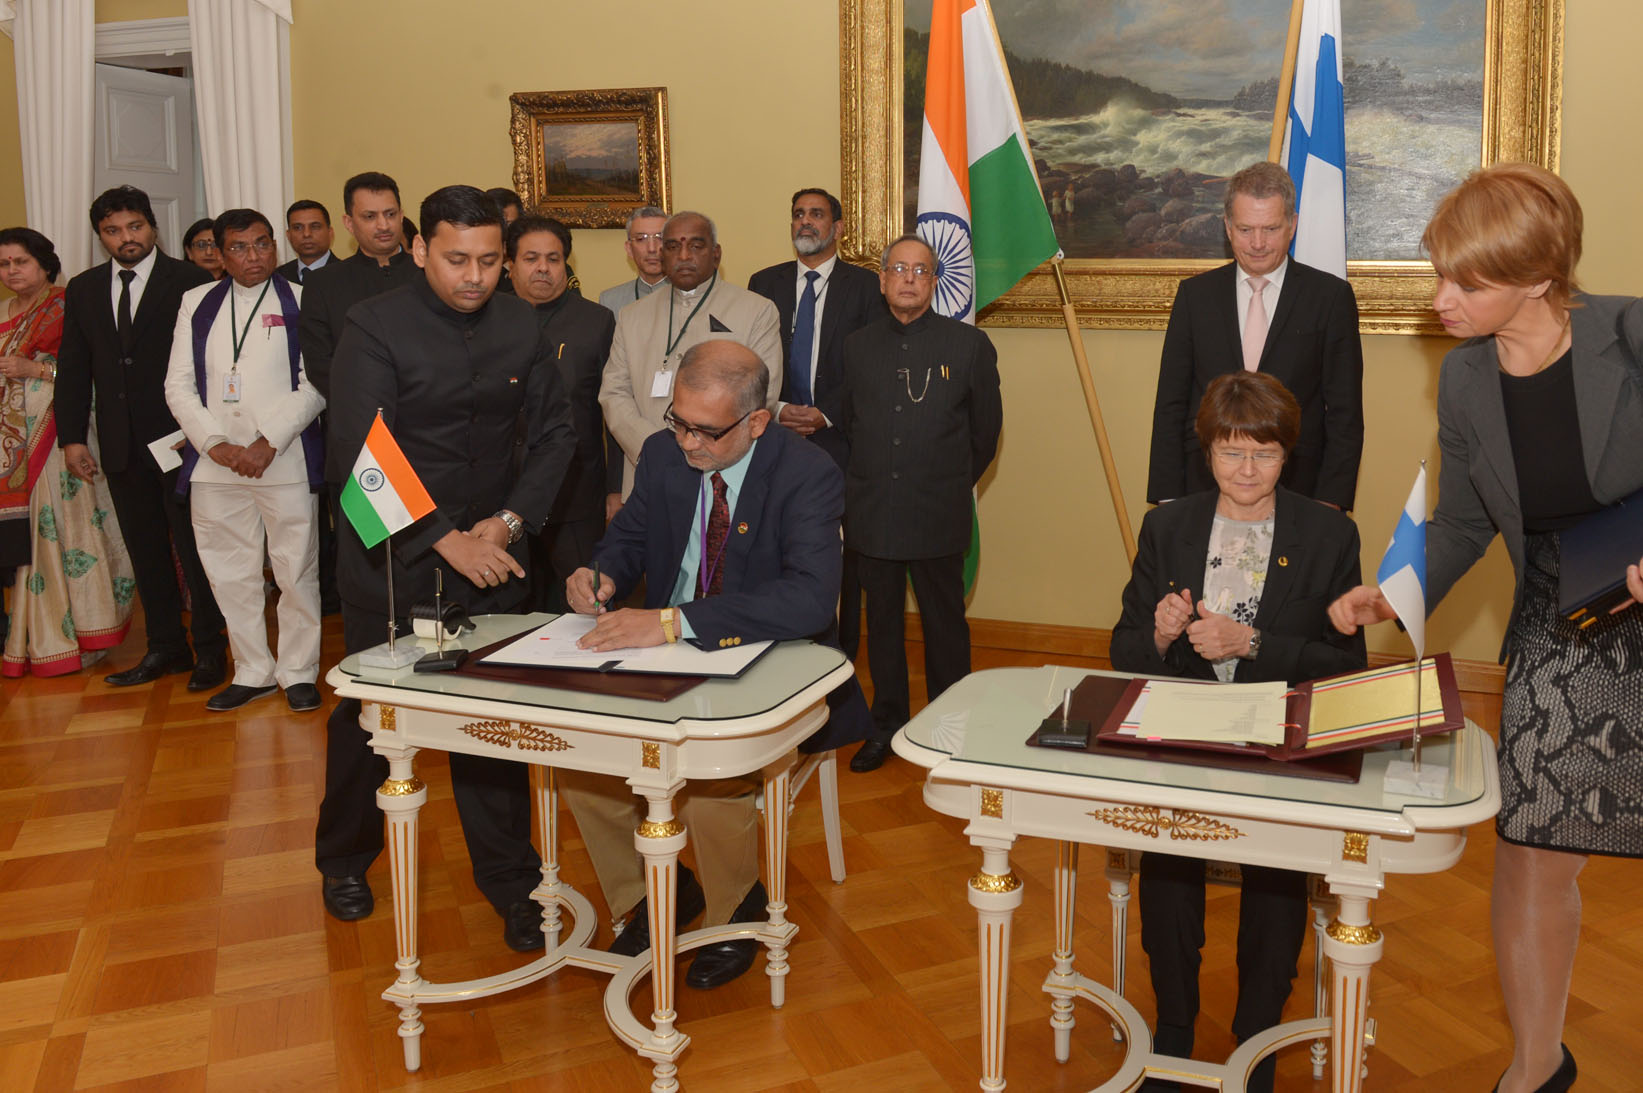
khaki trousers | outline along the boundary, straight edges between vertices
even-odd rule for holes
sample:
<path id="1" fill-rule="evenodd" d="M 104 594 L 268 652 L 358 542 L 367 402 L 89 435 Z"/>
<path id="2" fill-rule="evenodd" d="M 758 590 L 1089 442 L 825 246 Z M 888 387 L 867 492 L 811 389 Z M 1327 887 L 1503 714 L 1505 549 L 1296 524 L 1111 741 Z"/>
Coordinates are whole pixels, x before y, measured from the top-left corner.
<path id="1" fill-rule="evenodd" d="M 759 878 L 759 817 L 754 799 L 763 779 L 733 778 L 691 781 L 674 800 L 676 814 L 685 826 L 707 902 L 704 926 L 725 924 Z M 559 769 L 555 773 L 560 791 L 575 818 L 613 918 L 627 914 L 646 894 L 642 857 L 635 848 L 635 831 L 646 816 L 646 802 L 619 777 Z"/>

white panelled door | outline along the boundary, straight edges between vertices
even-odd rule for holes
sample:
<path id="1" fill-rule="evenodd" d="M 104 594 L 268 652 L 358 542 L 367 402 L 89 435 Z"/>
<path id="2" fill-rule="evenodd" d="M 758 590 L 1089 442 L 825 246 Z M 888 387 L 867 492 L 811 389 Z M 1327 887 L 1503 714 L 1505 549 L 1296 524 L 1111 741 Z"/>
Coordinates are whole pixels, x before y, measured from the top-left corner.
<path id="1" fill-rule="evenodd" d="M 181 232 L 192 222 L 197 205 L 192 90 L 189 79 L 105 64 L 95 64 L 95 141 L 93 170 L 94 194 L 126 182 L 147 191 L 154 209 L 160 244 L 168 254 L 181 258 Z"/>

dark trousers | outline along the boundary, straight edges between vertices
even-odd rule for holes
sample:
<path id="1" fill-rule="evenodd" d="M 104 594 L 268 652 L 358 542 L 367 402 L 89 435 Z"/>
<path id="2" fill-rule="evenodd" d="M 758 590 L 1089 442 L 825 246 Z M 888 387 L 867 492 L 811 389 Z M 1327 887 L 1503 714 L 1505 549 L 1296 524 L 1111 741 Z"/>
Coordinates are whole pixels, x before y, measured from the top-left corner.
<path id="1" fill-rule="evenodd" d="M 839 641 L 841 650 L 853 662 L 858 654 L 861 630 L 862 594 L 859 573 L 859 554 L 847 547 L 842 552 L 841 587 L 839 610 Z"/>
<path id="2" fill-rule="evenodd" d="M 542 532 L 530 538 L 530 548 L 532 592 L 531 601 L 535 610 L 562 613 L 568 612 L 570 608 L 565 593 L 565 582 L 575 570 L 591 562 L 594 548 L 603 533 L 605 524 L 601 515 L 591 518 L 544 525 Z"/>
<path id="3" fill-rule="evenodd" d="M 133 441 L 125 470 L 107 472 L 109 491 L 131 560 L 145 621 L 148 653 L 173 654 L 185 651 L 189 642 L 182 622 L 183 602 L 173 558 L 174 549 L 191 597 L 190 627 L 196 656 L 221 656 L 227 649 L 225 624 L 198 557 L 187 496 L 176 495 L 177 471 L 161 474 L 146 446 Z"/>
<path id="4" fill-rule="evenodd" d="M 970 672 L 970 634 L 965 614 L 962 553 L 929 559 L 889 560 L 859 554 L 857 569 L 865 604 L 869 639 L 868 664 L 874 691 L 872 713 L 876 733 L 883 738 L 895 733 L 911 716 L 905 644 L 905 587 L 910 576 L 923 628 L 927 695 L 931 701 Z"/>
<path id="5" fill-rule="evenodd" d="M 1141 857 L 1139 898 L 1143 948 L 1147 955 L 1158 1010 L 1155 1051 L 1184 1058 L 1191 1056 L 1200 1001 L 1198 981 L 1204 935 L 1206 861 L 1148 852 Z M 1278 1023 L 1294 979 L 1307 925 L 1306 875 L 1299 872 L 1243 865 L 1237 942 L 1238 1000 L 1231 1029 L 1239 1043 Z M 1268 1055 L 1252 1073 L 1247 1089 L 1252 1093 L 1271 1093 L 1276 1060 Z"/>
<path id="6" fill-rule="evenodd" d="M 540 880 L 540 858 L 531 842 L 531 807 L 528 772 L 525 765 L 503 759 L 450 753 L 449 758 L 453 790 L 477 886 L 498 912 L 527 897 Z M 369 748 L 369 735 L 358 726 L 361 707 L 357 700 L 343 699 L 328 718 L 326 782 L 316 830 L 316 866 L 324 876 L 362 876 L 384 847 L 384 822 L 374 794 L 388 776 L 388 762 Z M 345 602 L 343 608 L 345 650 L 351 654 L 381 643 L 386 638 L 386 622 Z M 409 621 L 401 619 L 401 634 L 410 634 Z"/>
<path id="7" fill-rule="evenodd" d="M 326 482 L 319 492 L 318 521 L 319 538 L 318 551 L 318 571 L 322 610 L 327 614 L 338 609 L 339 599 L 336 576 L 337 560 L 337 531 L 341 517 L 339 506 L 339 491 L 333 484 Z"/>

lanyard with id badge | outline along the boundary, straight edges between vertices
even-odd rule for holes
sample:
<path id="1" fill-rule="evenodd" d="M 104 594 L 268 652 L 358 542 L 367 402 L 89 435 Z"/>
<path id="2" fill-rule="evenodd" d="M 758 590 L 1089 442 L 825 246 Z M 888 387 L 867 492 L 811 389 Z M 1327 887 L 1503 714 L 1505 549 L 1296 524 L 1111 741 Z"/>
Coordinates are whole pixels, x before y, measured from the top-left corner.
<path id="1" fill-rule="evenodd" d="M 673 336 L 672 329 L 675 297 L 673 291 L 669 289 L 669 336 L 664 355 L 662 369 L 654 375 L 650 395 L 654 398 L 667 398 L 671 396 L 673 374 L 668 365 L 674 351 L 683 339 L 692 321 L 711 295 L 716 283 L 717 275 L 715 271 L 700 299 L 687 317 L 677 336 Z"/>
<path id="2" fill-rule="evenodd" d="M 231 371 L 224 378 L 222 403 L 237 403 L 242 399 L 241 379 L 238 373 L 237 366 L 248 338 L 251 325 L 259 311 L 268 291 L 272 278 L 266 281 L 243 327 L 237 322 L 235 295 L 231 288 L 229 295 L 230 299 L 231 323 L 230 330 L 233 352 L 233 365 Z"/>

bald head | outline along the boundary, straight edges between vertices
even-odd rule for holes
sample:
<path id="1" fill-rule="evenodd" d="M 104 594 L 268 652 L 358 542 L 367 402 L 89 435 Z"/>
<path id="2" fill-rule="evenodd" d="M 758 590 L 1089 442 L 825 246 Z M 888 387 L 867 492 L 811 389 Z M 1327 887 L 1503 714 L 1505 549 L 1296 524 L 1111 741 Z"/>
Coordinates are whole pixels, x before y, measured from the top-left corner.
<path id="1" fill-rule="evenodd" d="M 760 357 L 749 348 L 736 342 L 716 338 L 694 346 L 684 355 L 676 376 L 676 387 L 705 395 L 723 392 L 731 395 L 736 415 L 744 415 L 764 406 L 768 398 L 769 370 Z"/>

